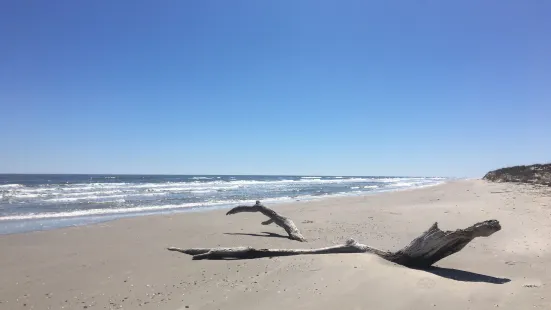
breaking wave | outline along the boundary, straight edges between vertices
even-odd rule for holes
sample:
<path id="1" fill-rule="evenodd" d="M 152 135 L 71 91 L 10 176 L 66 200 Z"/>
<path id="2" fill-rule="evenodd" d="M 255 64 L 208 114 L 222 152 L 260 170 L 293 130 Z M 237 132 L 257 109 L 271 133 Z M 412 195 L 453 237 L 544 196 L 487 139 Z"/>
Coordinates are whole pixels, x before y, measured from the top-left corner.
<path id="1" fill-rule="evenodd" d="M 17 180 L 12 182 L 9 175 L 0 175 L 0 220 L 4 223 L 12 221 L 28 221 L 67 218 L 77 218 L 109 216 L 114 217 L 131 214 L 146 214 L 195 210 L 212 207 L 227 206 L 259 200 L 266 202 L 279 202 L 299 200 L 317 199 L 325 197 L 353 195 L 383 191 L 404 189 L 434 185 L 444 182 L 444 178 L 401 177 L 291 176 L 113 176 L 75 176 L 67 175 L 39 176 L 17 176 Z"/>

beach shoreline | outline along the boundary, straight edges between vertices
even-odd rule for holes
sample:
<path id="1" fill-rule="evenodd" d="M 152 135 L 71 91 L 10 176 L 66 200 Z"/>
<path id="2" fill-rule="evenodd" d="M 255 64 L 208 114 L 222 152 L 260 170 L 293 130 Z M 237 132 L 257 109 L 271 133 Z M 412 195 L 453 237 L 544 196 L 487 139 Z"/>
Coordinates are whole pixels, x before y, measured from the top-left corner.
<path id="1" fill-rule="evenodd" d="M 551 248 L 548 237 L 551 233 L 551 197 L 545 189 L 513 184 L 496 184 L 478 180 L 461 180 L 428 187 L 349 197 L 334 197 L 318 200 L 276 204 L 273 208 L 294 221 L 308 240 L 304 243 L 288 240 L 280 227 L 260 225 L 266 218 L 260 214 L 239 214 L 227 217 L 224 210 L 179 213 L 127 218 L 97 224 L 0 236 L 0 268 L 4 276 L 0 279 L 0 309 L 187 309 L 252 309 L 260 306 L 264 309 L 296 308 L 315 309 L 349 308 L 412 309 L 484 309 L 495 306 L 507 309 L 550 307 L 551 275 L 545 268 L 551 263 Z M 167 246 L 190 247 L 250 246 L 264 248 L 311 248 L 341 243 L 350 238 L 380 249 L 395 250 L 405 245 L 437 221 L 442 231 L 463 228 L 490 218 L 500 220 L 503 230 L 487 238 L 478 238 L 461 251 L 438 263 L 438 268 L 429 272 L 410 269 L 392 264 L 370 254 L 336 254 L 225 261 L 192 261 L 188 255 L 166 251 Z"/>
<path id="2" fill-rule="evenodd" d="M 85 206 L 82 210 L 76 209 L 50 213 L 43 213 L 39 211 L 22 215 L 0 216 L 0 235 L 6 235 L 24 233 L 36 231 L 45 231 L 77 226 L 98 224 L 126 218 L 145 216 L 166 215 L 191 212 L 206 212 L 229 209 L 239 204 L 253 204 L 259 197 L 255 197 L 247 201 L 216 203 L 209 201 L 202 203 L 175 205 L 173 209 L 155 206 L 149 207 L 137 207 L 142 210 L 138 212 L 119 213 L 121 207 L 116 205 L 102 209 L 91 209 Z M 402 187 L 389 187 L 367 186 L 377 188 L 369 191 L 353 191 L 336 193 L 317 196 L 278 197 L 262 199 L 263 203 L 271 205 L 286 204 L 307 201 L 315 201 L 334 198 L 363 196 L 395 191 L 418 189 L 445 183 L 449 179 L 442 178 L 440 180 L 421 185 L 413 184 Z M 417 179 L 431 179 L 429 178 L 395 177 L 376 177 L 380 179 L 395 179 L 397 183 L 404 179 L 408 180 Z M 14 210 L 26 209 L 25 205 L 15 204 Z M 299 177 L 303 179 L 317 181 L 319 177 Z M 325 177 L 329 178 L 340 178 L 332 181 L 349 181 L 343 177 Z M 192 177 L 196 180 L 203 180 L 207 177 Z M 7 184 L 14 187 L 23 186 L 19 184 Z M 165 186 L 174 186 L 173 183 L 166 183 Z M 33 191 L 39 191 L 45 189 L 29 189 Z M 11 204 L 3 206 L 10 209 Z M 160 184 L 148 184 L 154 187 Z M 45 210 L 52 206 L 45 205 Z M 96 211 L 100 214 L 90 214 Z M 108 182 L 107 186 L 114 186 Z M 144 187 L 140 184 L 136 186 Z M 214 176 L 208 179 L 214 179 Z"/>

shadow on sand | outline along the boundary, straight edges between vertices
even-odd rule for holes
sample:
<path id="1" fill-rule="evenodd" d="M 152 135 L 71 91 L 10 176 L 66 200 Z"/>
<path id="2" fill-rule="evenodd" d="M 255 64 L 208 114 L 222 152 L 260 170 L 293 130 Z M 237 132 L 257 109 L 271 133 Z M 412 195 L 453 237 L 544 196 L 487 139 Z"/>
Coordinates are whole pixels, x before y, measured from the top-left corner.
<path id="1" fill-rule="evenodd" d="M 446 268 L 442 267 L 433 266 L 425 269 L 416 269 L 421 271 L 428 272 L 441 277 L 457 281 L 468 282 L 480 282 L 494 284 L 504 284 L 510 282 L 511 280 L 507 278 L 500 278 L 473 272 L 450 268 Z M 288 236 L 281 235 L 276 233 L 266 232 L 261 232 L 264 234 L 244 233 L 223 233 L 229 235 L 248 236 L 259 237 L 282 238 L 288 239 Z M 246 259 L 253 259 L 259 257 L 251 257 L 249 258 L 243 258 Z"/>
<path id="2" fill-rule="evenodd" d="M 288 239 L 288 236 L 281 235 L 276 233 L 266 232 L 261 232 L 264 234 L 245 233 L 225 233 L 223 234 L 230 235 L 251 236 L 258 237 L 264 237 L 283 238 Z"/>
<path id="3" fill-rule="evenodd" d="M 482 274 L 466 271 L 450 268 L 446 268 L 433 266 L 429 268 L 421 270 L 449 279 L 466 282 L 482 282 L 494 284 L 502 284 L 510 282 L 511 280 L 507 278 L 499 278 Z"/>

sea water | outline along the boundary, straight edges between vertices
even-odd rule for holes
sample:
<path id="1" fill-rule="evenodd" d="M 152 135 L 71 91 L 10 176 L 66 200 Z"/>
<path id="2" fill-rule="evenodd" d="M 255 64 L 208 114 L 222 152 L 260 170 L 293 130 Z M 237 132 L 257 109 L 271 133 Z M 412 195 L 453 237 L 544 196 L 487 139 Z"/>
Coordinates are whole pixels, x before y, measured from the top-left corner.
<path id="1" fill-rule="evenodd" d="M 198 211 L 231 207 L 241 204 L 252 204 L 256 199 L 268 204 L 281 202 L 300 201 L 336 196 L 356 195 L 434 185 L 444 182 L 446 178 L 432 177 L 387 177 L 365 176 L 270 176 L 214 175 L 11 175 L 0 175 L 0 234 L 23 232 L 94 223 L 125 217 L 188 211 Z"/>

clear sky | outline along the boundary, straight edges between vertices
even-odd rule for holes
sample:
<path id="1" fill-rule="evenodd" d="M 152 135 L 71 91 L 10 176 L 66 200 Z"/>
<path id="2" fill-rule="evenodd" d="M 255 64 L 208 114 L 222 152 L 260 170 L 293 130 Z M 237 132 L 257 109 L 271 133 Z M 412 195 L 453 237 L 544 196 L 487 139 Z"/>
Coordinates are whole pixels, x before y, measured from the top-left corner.
<path id="1" fill-rule="evenodd" d="M 551 1 L 464 0 L 460 1 L 387 1 L 259 0 L 167 1 L 113 0 L 75 1 L 0 0 L 0 173 L 79 173 L 399 175 L 481 176 L 488 170 L 508 165 L 551 161 Z"/>

